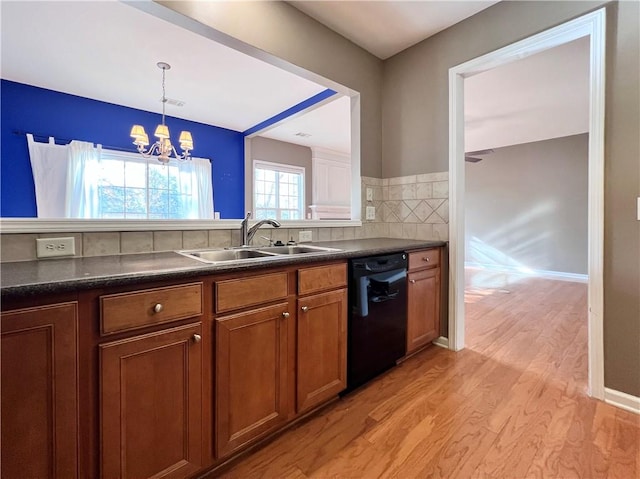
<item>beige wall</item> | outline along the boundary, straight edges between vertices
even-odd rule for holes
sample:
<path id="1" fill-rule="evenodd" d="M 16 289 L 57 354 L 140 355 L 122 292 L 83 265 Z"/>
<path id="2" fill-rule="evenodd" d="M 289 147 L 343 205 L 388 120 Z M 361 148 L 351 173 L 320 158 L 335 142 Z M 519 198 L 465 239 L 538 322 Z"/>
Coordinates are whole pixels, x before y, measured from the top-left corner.
<path id="1" fill-rule="evenodd" d="M 361 174 L 367 176 L 380 177 L 382 160 L 381 145 L 381 111 L 382 61 L 284 2 L 240 1 L 236 2 L 156 1 L 229 35 L 298 66 L 355 90 L 361 94 Z"/>
<path id="2" fill-rule="evenodd" d="M 250 140 L 251 144 L 251 160 L 261 160 L 269 162 L 302 167 L 305 169 L 305 207 L 304 211 L 307 212 L 312 200 L 312 153 L 311 148 L 295 144 L 262 137 L 255 137 Z M 247 175 L 248 181 L 252 186 L 253 182 L 253 165 L 248 165 L 249 170 Z"/>
<path id="3" fill-rule="evenodd" d="M 636 199 L 640 194 L 640 3 L 624 1 L 609 9 L 607 27 L 607 79 L 605 146 L 605 214 L 604 297 L 605 313 L 604 322 L 605 344 L 605 386 L 640 397 L 640 223 L 636 218 Z"/>
<path id="4" fill-rule="evenodd" d="M 604 260 L 605 314 L 604 318 L 605 350 L 605 386 L 640 397 L 640 227 L 636 219 L 635 204 L 640 188 L 640 145 L 638 139 L 640 128 L 639 2 L 624 1 L 607 4 L 606 94 L 605 167 L 605 245 Z M 384 65 L 383 98 L 383 178 L 442 171 L 448 169 L 448 68 L 584 14 L 606 3 L 564 1 L 542 2 L 516 2 L 504 1 L 410 48 L 386 61 Z"/>
<path id="5" fill-rule="evenodd" d="M 542 1 L 503 1 L 425 40 L 385 61 L 383 79 L 383 116 L 382 120 L 383 136 L 383 178 L 444 171 L 448 170 L 448 72 L 449 68 L 557 25 L 595 8 L 606 2 Z"/>
<path id="6" fill-rule="evenodd" d="M 580 274 L 587 274 L 588 134 L 583 134 L 499 148 L 478 163 L 465 163 L 465 261 L 509 270 L 521 265 L 533 270 Z"/>

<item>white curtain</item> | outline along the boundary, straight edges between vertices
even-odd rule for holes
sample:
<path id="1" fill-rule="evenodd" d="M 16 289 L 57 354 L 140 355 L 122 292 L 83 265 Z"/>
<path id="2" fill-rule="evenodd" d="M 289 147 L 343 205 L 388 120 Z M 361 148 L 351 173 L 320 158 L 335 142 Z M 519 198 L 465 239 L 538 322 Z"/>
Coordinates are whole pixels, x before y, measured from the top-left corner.
<path id="1" fill-rule="evenodd" d="M 193 158 L 188 161 L 177 161 L 170 163 L 178 168 L 179 174 L 178 186 L 181 194 L 190 195 L 191 201 L 185 204 L 185 219 L 211 219 L 214 217 L 212 176 L 212 168 L 211 163 L 208 159 L 198 158 Z"/>
<path id="2" fill-rule="evenodd" d="M 43 143 L 35 142 L 32 134 L 27 134 L 28 147 L 34 180 L 38 218 L 65 218 L 67 165 L 68 145 L 56 145 L 53 138 L 49 138 L 49 143 Z"/>
<path id="3" fill-rule="evenodd" d="M 66 202 L 65 217 L 70 218 L 98 218 L 98 175 L 100 170 L 101 144 L 94 148 L 92 143 L 73 140 L 69 145 L 68 164 L 66 183 Z"/>

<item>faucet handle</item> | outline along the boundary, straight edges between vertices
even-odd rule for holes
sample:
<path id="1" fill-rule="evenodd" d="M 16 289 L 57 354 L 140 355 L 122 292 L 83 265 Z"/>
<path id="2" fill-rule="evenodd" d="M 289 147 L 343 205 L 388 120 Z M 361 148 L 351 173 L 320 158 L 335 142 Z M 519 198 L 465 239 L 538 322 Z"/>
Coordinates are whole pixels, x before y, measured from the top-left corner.
<path id="1" fill-rule="evenodd" d="M 250 218 L 252 214 L 251 211 L 248 211 L 246 214 L 246 215 L 245 219 L 249 219 Z"/>
<path id="2" fill-rule="evenodd" d="M 273 241 L 269 238 L 265 236 L 260 236 L 260 238 L 267 241 L 269 246 L 273 246 L 274 245 Z"/>

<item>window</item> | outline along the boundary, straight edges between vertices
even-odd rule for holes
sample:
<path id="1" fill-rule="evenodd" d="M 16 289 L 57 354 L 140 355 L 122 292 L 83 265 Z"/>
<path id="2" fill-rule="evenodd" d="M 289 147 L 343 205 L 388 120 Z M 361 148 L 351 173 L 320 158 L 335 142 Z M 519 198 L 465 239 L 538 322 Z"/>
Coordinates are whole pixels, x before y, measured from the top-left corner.
<path id="1" fill-rule="evenodd" d="M 213 193 L 211 161 L 195 157 L 187 161 L 172 160 L 165 166 L 153 158 L 147 159 L 138 154 L 104 149 L 89 142 L 73 141 L 67 145 L 35 142 L 32 135 L 28 135 L 28 145 L 34 180 L 39 218 L 144 219 L 213 219 Z"/>
<path id="2" fill-rule="evenodd" d="M 171 162 L 165 166 L 156 161 L 128 155 L 121 155 L 103 152 L 98 178 L 98 218 L 157 219 L 174 219 L 193 218 L 192 205 L 197 202 L 197 191 L 191 167 L 184 171 L 177 162 Z"/>
<path id="3" fill-rule="evenodd" d="M 280 220 L 298 220 L 304 218 L 304 168 L 255 160 L 254 165 L 254 211 L 256 219 L 274 218 Z"/>

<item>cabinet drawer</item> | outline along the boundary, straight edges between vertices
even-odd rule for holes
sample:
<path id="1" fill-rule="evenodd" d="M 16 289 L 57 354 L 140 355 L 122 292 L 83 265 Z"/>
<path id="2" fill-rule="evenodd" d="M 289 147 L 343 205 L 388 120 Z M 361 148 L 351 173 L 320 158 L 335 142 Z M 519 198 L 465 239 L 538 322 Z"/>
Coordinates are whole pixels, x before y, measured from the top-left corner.
<path id="1" fill-rule="evenodd" d="M 277 300 L 287 299 L 288 293 L 288 276 L 286 272 L 268 274 L 216 282 L 215 287 L 215 296 L 216 312 L 223 312 Z"/>
<path id="2" fill-rule="evenodd" d="M 198 316 L 202 314 L 202 283 L 193 283 L 185 285 L 166 287 L 109 295 L 105 295 L 100 298 L 101 316 L 101 333 L 106 334 L 135 329 L 157 324 Z"/>
<path id="3" fill-rule="evenodd" d="M 347 265 L 345 263 L 301 269 L 298 271 L 298 293 L 302 295 L 339 287 L 346 286 L 347 282 Z"/>
<path id="4" fill-rule="evenodd" d="M 409 253 L 409 260 L 408 267 L 409 271 L 414 270 L 428 268 L 438 266 L 440 263 L 440 252 L 439 248 L 434 248 L 434 249 L 412 252 Z"/>

